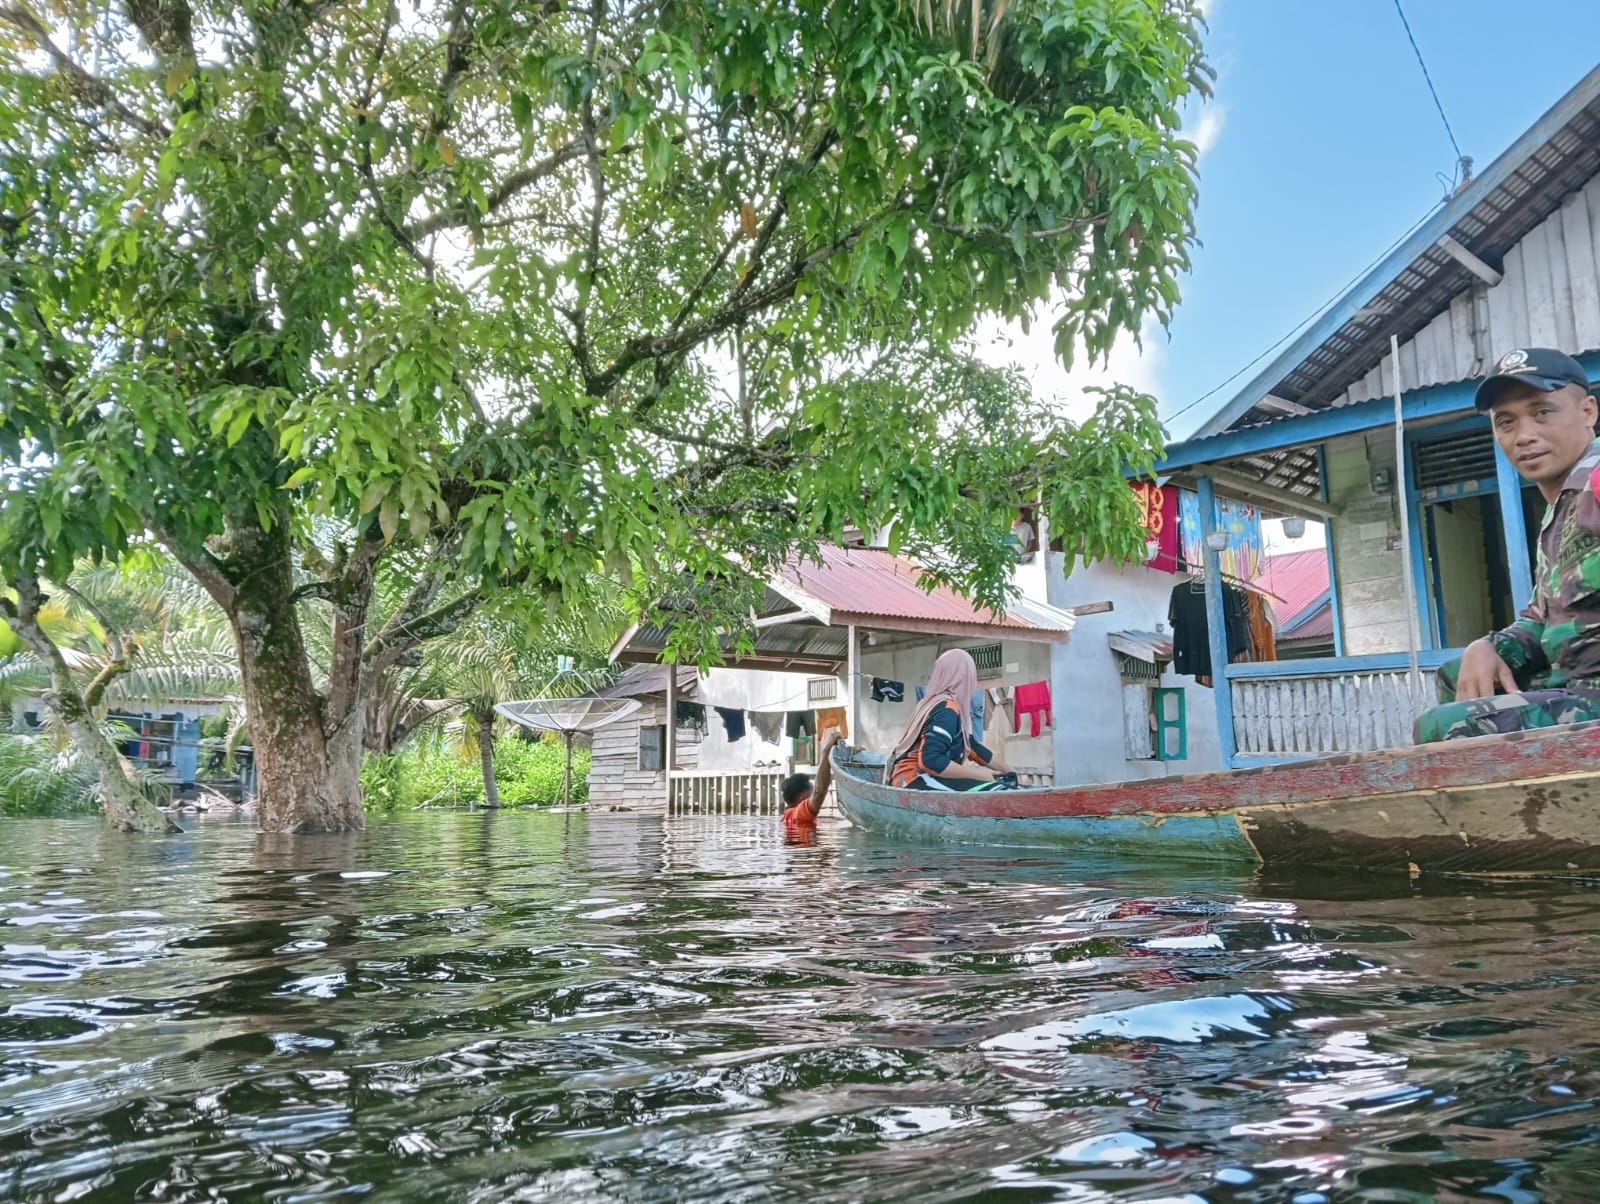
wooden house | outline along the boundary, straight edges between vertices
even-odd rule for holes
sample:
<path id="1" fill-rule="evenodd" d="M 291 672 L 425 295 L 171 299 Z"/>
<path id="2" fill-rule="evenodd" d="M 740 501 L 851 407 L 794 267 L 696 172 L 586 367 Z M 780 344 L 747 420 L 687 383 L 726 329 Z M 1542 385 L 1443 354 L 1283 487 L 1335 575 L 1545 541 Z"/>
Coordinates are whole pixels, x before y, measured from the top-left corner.
<path id="1" fill-rule="evenodd" d="M 1236 392 L 1211 411 L 1192 438 L 1170 446 L 1158 471 L 1199 491 L 1204 514 L 1217 498 L 1247 498 L 1278 513 L 1328 523 L 1332 657 L 1228 666 L 1212 698 L 1223 759 L 1233 767 L 1409 743 L 1414 715 L 1434 702 L 1430 672 L 1476 637 L 1510 622 L 1532 594 L 1532 544 L 1544 503 L 1497 450 L 1486 419 L 1472 407 L 1476 384 L 1508 350 L 1529 346 L 1558 347 L 1600 377 L 1600 70 L 1596 68 L 1478 176 L 1464 185 Z M 1414 642 L 1421 674 L 1409 670 Z"/>

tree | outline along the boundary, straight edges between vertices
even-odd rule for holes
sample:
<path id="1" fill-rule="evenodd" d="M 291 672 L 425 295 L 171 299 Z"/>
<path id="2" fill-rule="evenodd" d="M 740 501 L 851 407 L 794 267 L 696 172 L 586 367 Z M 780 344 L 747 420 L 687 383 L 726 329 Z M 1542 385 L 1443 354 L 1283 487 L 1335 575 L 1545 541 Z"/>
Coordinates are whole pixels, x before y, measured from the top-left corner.
<path id="1" fill-rule="evenodd" d="M 148 530 L 188 567 L 230 618 L 256 752 L 264 830 L 358 828 L 362 732 L 373 683 L 498 594 L 524 591 L 557 607 L 600 566 L 647 598 L 682 576 L 715 577 L 734 556 L 756 570 L 855 526 L 946 551 L 936 570 L 987 601 L 1004 594 L 1004 536 L 1017 501 L 1042 497 L 1053 524 L 1092 556 L 1136 554 L 1143 542 L 1121 472 L 1151 464 L 1159 442 L 1149 398 L 1112 397 L 1096 422 L 1124 463 L 1094 454 L 1084 431 L 1038 419 L 1008 386 L 957 396 L 962 378 L 987 379 L 950 350 L 981 313 L 1031 318 L 1052 302 L 1059 353 L 1103 354 L 1117 335 L 1170 314 L 1192 235 L 1194 149 L 1179 136 L 1177 108 L 1201 63 L 1193 0 L 1017 0 L 984 37 L 1001 49 L 981 62 L 893 0 L 773 6 L 729 0 L 649 4 L 428 0 L 404 9 L 381 0 L 192 7 L 187 0 L 131 0 L 123 11 L 0 3 L 0 339 L 5 393 L 0 561 L 9 576 L 60 576 L 78 555 L 113 555 Z M 313 603 L 332 608 L 331 668 L 324 683 L 314 673 L 300 611 Z M 415 583 L 387 621 L 371 620 L 374 584 L 385 565 Z M 929 401 L 970 412 L 1008 435 L 980 438 Z M 318 515 L 345 533 L 331 549 L 312 537 Z"/>
<path id="2" fill-rule="evenodd" d="M 85 683 L 75 676 L 60 645 L 47 633 L 45 612 L 49 598 L 36 578 L 24 575 L 13 579 L 13 596 L 0 595 L 0 612 L 40 664 L 47 680 L 43 698 L 53 718 L 67 733 L 74 749 L 97 773 L 100 805 L 112 827 L 126 832 L 169 833 L 181 830 L 147 798 L 134 770 L 103 729 L 95 713 L 111 683 L 130 669 L 133 652 L 112 627 L 107 627 L 111 653 Z"/>
<path id="3" fill-rule="evenodd" d="M 138 556 L 128 575 L 115 566 L 78 566 L 66 581 L 52 585 L 27 576 L 14 580 L 10 593 L 0 597 L 0 705 L 25 690 L 42 695 L 49 713 L 67 738 L 79 762 L 93 767 L 97 777 L 96 797 L 112 828 L 129 832 L 170 833 L 181 829 L 150 801 L 135 769 L 121 753 L 103 721 L 102 710 L 120 698 L 150 703 L 170 698 L 225 695 L 238 689 L 233 647 L 209 598 L 196 594 L 190 582 L 175 578 L 159 557 Z"/>

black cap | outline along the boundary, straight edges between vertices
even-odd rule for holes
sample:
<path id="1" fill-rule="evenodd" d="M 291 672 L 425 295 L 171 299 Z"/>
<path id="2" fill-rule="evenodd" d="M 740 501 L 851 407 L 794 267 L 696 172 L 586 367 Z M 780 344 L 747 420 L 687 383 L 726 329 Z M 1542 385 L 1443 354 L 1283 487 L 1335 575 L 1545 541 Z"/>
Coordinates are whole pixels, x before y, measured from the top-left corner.
<path id="1" fill-rule="evenodd" d="M 1547 348 L 1525 348 L 1511 351 L 1500 358 L 1492 374 L 1482 381 L 1475 394 L 1475 406 L 1478 411 L 1489 410 L 1510 384 L 1525 384 L 1547 393 L 1573 383 L 1588 391 L 1590 386 L 1586 372 L 1576 359 L 1558 350 Z"/>

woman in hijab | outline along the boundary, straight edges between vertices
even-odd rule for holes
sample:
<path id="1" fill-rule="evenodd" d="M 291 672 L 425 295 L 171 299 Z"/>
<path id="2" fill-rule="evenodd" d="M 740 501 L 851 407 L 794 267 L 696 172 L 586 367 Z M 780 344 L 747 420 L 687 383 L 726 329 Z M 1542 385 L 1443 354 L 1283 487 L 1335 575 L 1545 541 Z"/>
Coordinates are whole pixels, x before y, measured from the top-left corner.
<path id="1" fill-rule="evenodd" d="M 922 698 L 910 717 L 906 730 L 890 754 L 891 784 L 905 788 L 961 791 L 974 789 L 995 780 L 995 769 L 1001 769 L 990 750 L 972 737 L 971 701 L 977 687 L 976 667 L 969 652 L 954 648 L 938 657 Z"/>

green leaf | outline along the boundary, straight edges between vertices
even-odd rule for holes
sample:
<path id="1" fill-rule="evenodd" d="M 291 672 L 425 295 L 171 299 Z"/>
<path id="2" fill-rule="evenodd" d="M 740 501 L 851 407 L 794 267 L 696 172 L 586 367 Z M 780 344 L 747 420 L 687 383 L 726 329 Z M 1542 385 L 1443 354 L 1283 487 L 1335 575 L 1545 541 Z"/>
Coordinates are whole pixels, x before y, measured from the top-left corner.
<path id="1" fill-rule="evenodd" d="M 358 509 L 361 514 L 371 513 L 388 495 L 394 484 L 394 478 L 382 477 L 369 482 L 362 494 Z"/>
<path id="2" fill-rule="evenodd" d="M 393 498 L 386 498 L 382 504 L 379 513 L 379 525 L 386 542 L 392 542 L 398 530 L 399 522 L 399 506 Z"/>

